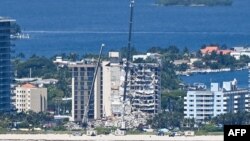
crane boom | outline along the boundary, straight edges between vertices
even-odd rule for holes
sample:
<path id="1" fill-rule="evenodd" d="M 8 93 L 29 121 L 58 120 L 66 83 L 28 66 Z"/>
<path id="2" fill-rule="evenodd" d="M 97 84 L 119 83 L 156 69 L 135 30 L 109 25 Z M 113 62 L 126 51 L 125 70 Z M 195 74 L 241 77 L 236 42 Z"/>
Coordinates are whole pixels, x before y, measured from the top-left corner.
<path id="1" fill-rule="evenodd" d="M 124 86 L 123 101 L 127 100 L 126 99 L 127 85 L 128 84 L 127 81 L 129 69 L 129 64 L 131 52 L 131 43 L 132 31 L 133 17 L 134 1 L 135 0 L 131 0 L 130 3 L 130 13 L 129 28 L 129 32 L 128 43 L 127 58 L 126 58 L 127 60 L 125 68 L 125 79 Z"/>
<path id="2" fill-rule="evenodd" d="M 103 49 L 103 47 L 106 45 L 102 44 L 101 47 L 99 54 L 98 60 L 96 65 L 93 79 L 91 86 L 90 94 L 89 95 L 87 104 L 84 109 L 84 113 L 82 121 L 82 123 L 86 125 L 87 127 L 88 118 L 88 114 L 90 101 L 91 97 L 94 92 L 92 91 L 94 91 L 94 87 L 97 74 L 100 63 L 102 53 Z"/>
<path id="3" fill-rule="evenodd" d="M 125 71 L 125 79 L 124 84 L 123 99 L 123 106 L 122 121 L 122 127 L 120 128 L 126 128 L 125 125 L 126 127 L 124 119 L 125 113 L 125 103 L 127 92 L 128 79 L 129 67 L 129 63 L 131 60 L 130 61 L 131 52 L 131 48 L 132 32 L 133 19 L 134 5 L 135 1 L 134 0 L 130 0 L 130 11 L 129 26 L 129 31 L 128 42 L 126 62 Z"/>

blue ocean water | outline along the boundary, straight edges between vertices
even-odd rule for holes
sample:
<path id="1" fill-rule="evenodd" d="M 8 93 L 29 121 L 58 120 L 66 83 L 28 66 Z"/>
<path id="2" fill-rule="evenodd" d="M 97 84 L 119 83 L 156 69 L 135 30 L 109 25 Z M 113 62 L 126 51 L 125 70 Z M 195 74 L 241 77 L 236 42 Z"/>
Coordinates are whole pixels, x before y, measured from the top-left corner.
<path id="1" fill-rule="evenodd" d="M 30 39 L 24 40 L 19 40 L 15 42 L 16 46 L 14 48 L 17 54 L 22 52 L 27 56 L 34 54 L 46 56 L 52 56 L 56 54 L 73 52 L 81 54 L 98 52 L 101 44 L 105 42 L 106 46 L 105 51 L 112 49 L 116 50 L 127 45 L 128 32 L 129 6 L 129 0 L 0 0 L 0 16 L 11 17 L 17 20 L 17 23 L 21 26 L 24 33 L 30 34 Z M 233 6 L 225 7 L 220 6 L 216 7 L 195 7 L 173 6 L 169 7 L 157 6 L 154 4 L 154 0 L 136 0 L 134 18 L 132 44 L 138 51 L 144 51 L 153 46 L 166 47 L 170 45 L 176 45 L 180 48 L 188 47 L 191 50 L 197 50 L 204 44 L 216 43 L 221 45 L 226 43 L 229 47 L 236 46 L 243 46 L 250 45 L 250 0 L 234 0 Z M 228 81 L 234 78 L 238 78 L 238 84 L 244 88 L 247 84 L 247 71 L 237 71 L 235 72 L 215 73 L 204 75 L 200 74 L 182 78 L 186 83 L 198 82 L 202 82 L 208 85 L 211 81 L 215 82 Z"/>
<path id="2" fill-rule="evenodd" d="M 196 74 L 189 76 L 182 76 L 180 77 L 185 83 L 190 84 L 197 83 L 197 82 L 206 84 L 207 87 L 210 88 L 210 84 L 211 82 L 220 83 L 220 86 L 222 86 L 222 82 L 225 81 L 231 81 L 235 79 L 237 80 L 237 84 L 239 88 L 247 88 L 248 86 L 248 70 L 242 70 L 240 71 L 231 71 L 227 72 L 213 73 L 200 74 Z"/>
<path id="3" fill-rule="evenodd" d="M 11 17 L 17 20 L 24 32 L 30 34 L 31 39 L 16 41 L 16 53 L 24 52 L 28 56 L 34 54 L 49 56 L 65 52 L 75 52 L 82 54 L 92 52 L 98 52 L 101 42 L 106 44 L 106 51 L 112 49 L 118 49 L 127 45 L 128 32 L 129 6 L 129 0 L 0 0 L 0 15 Z M 215 43 L 221 44 L 226 44 L 230 47 L 235 46 L 250 45 L 250 12 L 249 10 L 250 0 L 234 0 L 233 6 L 225 7 L 195 7 L 173 6 L 169 7 L 157 6 L 154 4 L 154 0 L 136 0 L 134 17 L 133 40 L 133 46 L 140 51 L 144 51 L 148 48 L 155 46 L 166 47 L 170 45 L 176 45 L 180 48 L 188 47 L 191 50 L 199 49 L 201 45 Z"/>

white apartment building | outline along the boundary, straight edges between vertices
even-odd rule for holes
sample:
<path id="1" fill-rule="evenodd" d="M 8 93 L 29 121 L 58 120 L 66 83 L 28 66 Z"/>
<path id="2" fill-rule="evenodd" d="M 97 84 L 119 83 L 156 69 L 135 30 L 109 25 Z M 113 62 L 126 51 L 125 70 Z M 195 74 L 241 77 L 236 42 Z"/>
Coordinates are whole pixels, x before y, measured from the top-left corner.
<path id="1" fill-rule="evenodd" d="M 14 91 L 15 95 L 15 105 L 18 112 L 26 112 L 30 110 L 36 112 L 43 112 L 47 110 L 47 88 L 39 88 L 34 85 L 28 83 L 17 87 L 16 88 Z"/>
<path id="2" fill-rule="evenodd" d="M 157 53 L 145 53 L 147 54 L 133 55 L 132 58 L 134 62 L 136 59 L 141 59 L 146 60 L 147 58 L 158 59 L 162 56 L 161 55 Z"/>
<path id="3" fill-rule="evenodd" d="M 235 50 L 229 54 L 232 56 L 237 60 L 239 60 L 241 56 L 246 56 L 250 57 L 250 48 L 248 47 L 234 47 L 233 49 Z"/>
<path id="4" fill-rule="evenodd" d="M 120 90 L 121 80 L 120 81 L 121 73 L 121 63 L 120 59 L 119 54 L 118 52 L 109 52 L 109 61 L 104 61 L 102 62 L 103 78 L 103 111 L 104 117 L 116 116 L 120 116 L 122 113 L 122 96 L 123 96 Z"/>
<path id="5" fill-rule="evenodd" d="M 247 89 L 241 89 L 237 88 L 237 82 L 235 79 L 234 81 L 224 82 L 223 81 L 223 85 L 220 89 L 219 84 L 220 83 L 211 83 L 211 89 L 209 90 L 205 89 L 201 90 L 202 89 L 196 90 L 189 90 L 184 98 L 184 118 L 194 118 L 196 122 L 200 122 L 204 121 L 205 118 L 211 118 L 221 114 L 228 113 L 233 112 L 231 113 L 236 113 L 242 111 L 250 111 L 250 103 L 249 94 Z"/>

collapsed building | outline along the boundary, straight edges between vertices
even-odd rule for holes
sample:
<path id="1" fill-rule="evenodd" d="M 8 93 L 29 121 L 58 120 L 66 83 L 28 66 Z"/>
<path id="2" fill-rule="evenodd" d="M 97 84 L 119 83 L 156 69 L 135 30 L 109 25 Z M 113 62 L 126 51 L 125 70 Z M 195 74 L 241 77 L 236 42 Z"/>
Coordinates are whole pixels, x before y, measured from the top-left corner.
<path id="1" fill-rule="evenodd" d="M 155 114 L 159 112 L 161 105 L 161 93 L 160 68 L 160 64 L 156 63 L 129 63 L 128 83 L 127 88 L 125 104 L 125 113 L 137 112 L 139 111 L 148 114 Z M 116 116 L 118 117 L 122 115 L 123 109 L 122 107 L 123 103 L 123 99 L 125 76 L 125 65 L 126 60 L 119 61 L 119 53 L 112 52 L 114 53 L 110 53 L 110 61 L 103 61 L 102 65 L 103 75 L 103 95 L 104 107 L 103 111 L 105 112 L 107 117 L 112 116 Z M 128 108 L 130 104 L 132 108 Z"/>
<path id="2" fill-rule="evenodd" d="M 111 126 L 120 126 L 120 124 L 124 113 L 124 119 L 130 127 L 135 127 L 140 124 L 145 124 L 148 117 L 150 117 L 160 112 L 161 102 L 161 79 L 160 74 L 161 70 L 160 63 L 129 63 L 128 83 L 125 102 L 123 100 L 125 76 L 126 59 L 121 60 L 118 52 L 109 52 L 109 61 L 102 61 L 95 81 L 93 93 L 90 100 L 90 105 L 88 114 L 88 118 L 95 119 L 97 125 Z M 66 65 L 70 68 L 72 76 L 72 121 L 81 122 L 83 117 L 84 108 L 87 103 L 91 85 L 96 65 L 94 62 L 87 62 L 83 60 L 79 62 L 70 62 Z"/>
<path id="3" fill-rule="evenodd" d="M 123 102 L 124 87 L 125 83 L 125 75 L 126 59 L 121 60 L 118 52 L 112 52 L 108 54 L 111 60 L 102 62 L 103 78 L 103 112 L 105 116 L 108 120 L 102 123 L 102 125 L 107 126 L 119 126 L 121 123 L 123 114 L 128 127 L 135 127 L 141 124 L 145 124 L 148 117 L 150 117 L 160 112 L 161 102 L 161 81 L 160 76 L 161 68 L 159 63 L 129 63 L 129 70 L 128 74 L 126 98 Z M 100 125 L 100 122 L 96 124 Z M 124 103 L 124 108 L 122 107 Z"/>
<path id="4" fill-rule="evenodd" d="M 160 111 L 161 103 L 161 92 L 160 69 L 160 65 L 156 63 L 135 63 L 131 64 L 129 84 L 129 91 L 131 95 L 132 112 L 133 111 L 141 111 L 145 113 L 151 114 L 155 114 L 159 112 Z"/>

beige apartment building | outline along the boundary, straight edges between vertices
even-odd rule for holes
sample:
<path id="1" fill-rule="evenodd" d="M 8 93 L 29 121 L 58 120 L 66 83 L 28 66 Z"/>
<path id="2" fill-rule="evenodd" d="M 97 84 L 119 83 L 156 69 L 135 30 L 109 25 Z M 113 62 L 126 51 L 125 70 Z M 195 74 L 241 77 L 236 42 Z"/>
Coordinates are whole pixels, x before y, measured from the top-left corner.
<path id="1" fill-rule="evenodd" d="M 121 74 L 122 66 L 120 61 L 119 52 L 109 52 L 109 61 L 104 61 L 102 62 L 103 78 L 103 116 L 105 117 L 116 116 L 120 116 L 122 113 L 122 98 L 123 94 L 120 89 L 122 88 L 120 86 L 122 82 L 120 78 L 121 76 Z"/>
<path id="2" fill-rule="evenodd" d="M 102 87 L 101 83 L 102 79 L 101 74 L 101 68 L 98 70 L 92 94 L 91 93 L 91 88 L 94 76 L 94 74 L 96 67 L 96 62 L 90 61 L 84 60 L 86 61 L 78 62 L 70 62 L 68 66 L 72 75 L 72 117 L 70 120 L 77 122 L 82 122 L 84 115 L 84 111 L 86 106 L 88 105 L 88 119 L 100 119 L 102 116 L 102 90 L 101 92 Z"/>
<path id="3" fill-rule="evenodd" d="M 40 88 L 28 83 L 25 84 L 17 87 L 16 88 L 14 92 L 15 94 L 15 105 L 18 113 L 19 112 L 26 112 L 32 110 L 30 111 L 39 112 L 43 112 L 47 110 L 47 88 Z"/>

